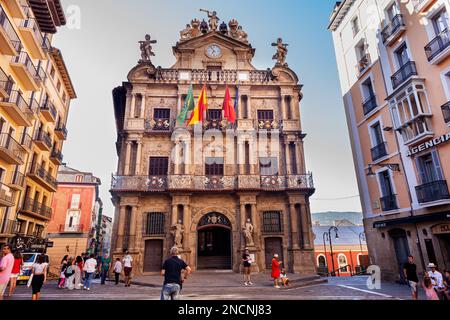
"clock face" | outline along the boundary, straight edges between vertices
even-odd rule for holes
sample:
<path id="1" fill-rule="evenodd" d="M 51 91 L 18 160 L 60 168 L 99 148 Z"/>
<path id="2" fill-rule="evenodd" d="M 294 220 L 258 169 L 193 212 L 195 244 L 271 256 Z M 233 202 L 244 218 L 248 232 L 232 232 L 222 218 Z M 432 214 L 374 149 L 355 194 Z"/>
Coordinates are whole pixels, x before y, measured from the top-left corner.
<path id="1" fill-rule="evenodd" d="M 217 44 L 212 44 L 206 48 L 206 55 L 211 58 L 219 58 L 222 54 L 222 52 L 220 46 L 216 45 Z"/>

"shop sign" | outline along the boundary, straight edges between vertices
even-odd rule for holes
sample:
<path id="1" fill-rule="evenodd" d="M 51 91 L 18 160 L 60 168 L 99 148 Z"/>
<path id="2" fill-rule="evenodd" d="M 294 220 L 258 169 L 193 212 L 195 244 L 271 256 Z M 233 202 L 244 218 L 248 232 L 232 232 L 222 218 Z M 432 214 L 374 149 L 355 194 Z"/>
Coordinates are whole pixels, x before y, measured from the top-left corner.
<path id="1" fill-rule="evenodd" d="M 447 134 L 434 139 L 430 140 L 410 149 L 409 150 L 407 154 L 408 158 L 416 154 L 429 149 L 447 142 L 450 141 L 450 133 L 447 133 Z"/>
<path id="2" fill-rule="evenodd" d="M 441 234 L 449 234 L 450 232 L 450 223 L 446 224 L 441 224 L 436 226 L 432 228 L 432 233 L 436 235 Z"/>

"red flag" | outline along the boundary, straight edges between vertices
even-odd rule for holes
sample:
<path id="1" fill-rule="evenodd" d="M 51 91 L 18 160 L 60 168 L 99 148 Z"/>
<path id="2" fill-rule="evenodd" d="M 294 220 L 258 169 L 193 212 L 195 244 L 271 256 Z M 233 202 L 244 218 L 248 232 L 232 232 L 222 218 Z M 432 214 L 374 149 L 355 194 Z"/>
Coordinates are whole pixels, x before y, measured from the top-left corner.
<path id="1" fill-rule="evenodd" d="M 224 116 L 228 121 L 229 122 L 234 124 L 236 120 L 236 113 L 233 105 L 232 102 L 229 89 L 227 85 L 226 89 L 225 96 L 223 103 L 223 106 Z"/>

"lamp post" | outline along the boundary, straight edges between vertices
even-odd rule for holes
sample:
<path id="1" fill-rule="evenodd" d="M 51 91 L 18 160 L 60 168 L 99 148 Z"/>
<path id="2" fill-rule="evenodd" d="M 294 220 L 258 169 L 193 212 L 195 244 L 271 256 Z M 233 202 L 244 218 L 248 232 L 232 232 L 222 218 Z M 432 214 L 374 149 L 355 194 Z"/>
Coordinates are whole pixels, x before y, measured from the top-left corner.
<path id="1" fill-rule="evenodd" d="M 327 273 L 328 275 L 328 261 L 326 247 L 326 236 L 329 235 L 325 232 L 323 235 L 323 243 L 324 247 L 325 261 L 325 265 Z"/>
<path id="2" fill-rule="evenodd" d="M 361 256 L 363 255 L 362 242 L 362 241 L 366 242 L 366 237 L 364 232 L 360 232 L 362 233 L 359 233 L 359 238 L 360 250 Z M 361 260 L 361 258 L 359 262 L 360 264 L 361 272 L 364 272 L 364 267 L 362 265 Z"/>
<path id="3" fill-rule="evenodd" d="M 335 233 L 335 238 L 339 238 L 338 233 L 338 228 L 334 226 L 331 226 L 328 231 L 329 232 L 325 232 L 323 236 L 324 238 L 324 246 L 325 244 L 325 240 L 326 238 L 328 242 L 329 240 L 330 246 L 330 252 L 332 264 L 332 270 L 331 275 L 334 276 L 335 276 L 335 268 L 333 255 L 333 251 L 331 235 L 331 231 L 334 231 Z M 338 276 L 340 276 L 340 273 L 338 269 Z"/>

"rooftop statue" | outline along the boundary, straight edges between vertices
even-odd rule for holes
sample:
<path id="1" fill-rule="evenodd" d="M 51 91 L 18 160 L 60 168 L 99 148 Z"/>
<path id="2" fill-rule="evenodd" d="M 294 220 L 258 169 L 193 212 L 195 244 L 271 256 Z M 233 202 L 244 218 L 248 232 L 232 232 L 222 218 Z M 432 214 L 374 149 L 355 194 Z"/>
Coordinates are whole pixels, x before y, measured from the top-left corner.
<path id="1" fill-rule="evenodd" d="M 239 37 L 238 28 L 239 24 L 237 20 L 234 19 L 230 21 L 229 24 L 230 31 L 229 32 L 230 37 L 238 39 L 237 38 Z"/>
<path id="2" fill-rule="evenodd" d="M 229 34 L 228 33 L 228 27 L 227 25 L 223 20 L 219 28 L 220 33 L 224 34 L 225 35 Z"/>
<path id="3" fill-rule="evenodd" d="M 217 12 L 215 11 L 211 11 L 203 9 L 200 9 L 200 12 L 206 12 L 209 19 L 209 26 L 211 30 L 212 31 L 216 31 L 218 26 L 219 19 L 217 16 Z"/>
<path id="4" fill-rule="evenodd" d="M 204 34 L 206 34 L 209 30 L 208 23 L 203 19 L 200 25 L 200 31 Z"/>
<path id="5" fill-rule="evenodd" d="M 138 62 L 140 63 L 151 62 L 150 56 L 155 56 L 154 51 L 153 53 L 151 44 L 154 44 L 158 42 L 155 40 L 151 40 L 151 35 L 147 34 L 144 41 L 139 41 L 141 53 L 141 60 Z"/>
<path id="6" fill-rule="evenodd" d="M 237 32 L 238 38 L 239 40 L 244 42 L 248 42 L 248 37 L 247 33 L 243 30 L 242 26 L 238 26 L 238 28 Z"/>
<path id="7" fill-rule="evenodd" d="M 191 24 L 187 24 L 185 29 L 181 31 L 180 32 L 180 37 L 181 41 L 184 41 L 189 39 L 194 38 L 200 35 L 201 34 L 200 29 L 200 21 L 196 19 L 191 20 Z"/>
<path id="8" fill-rule="evenodd" d="M 288 51 L 287 46 L 288 48 L 288 44 L 284 44 L 282 38 L 278 38 L 276 43 L 272 43 L 272 46 L 277 47 L 277 53 L 273 56 L 272 60 L 277 60 L 276 66 L 283 66 L 287 67 L 288 65 L 286 62 L 286 58 Z"/>

